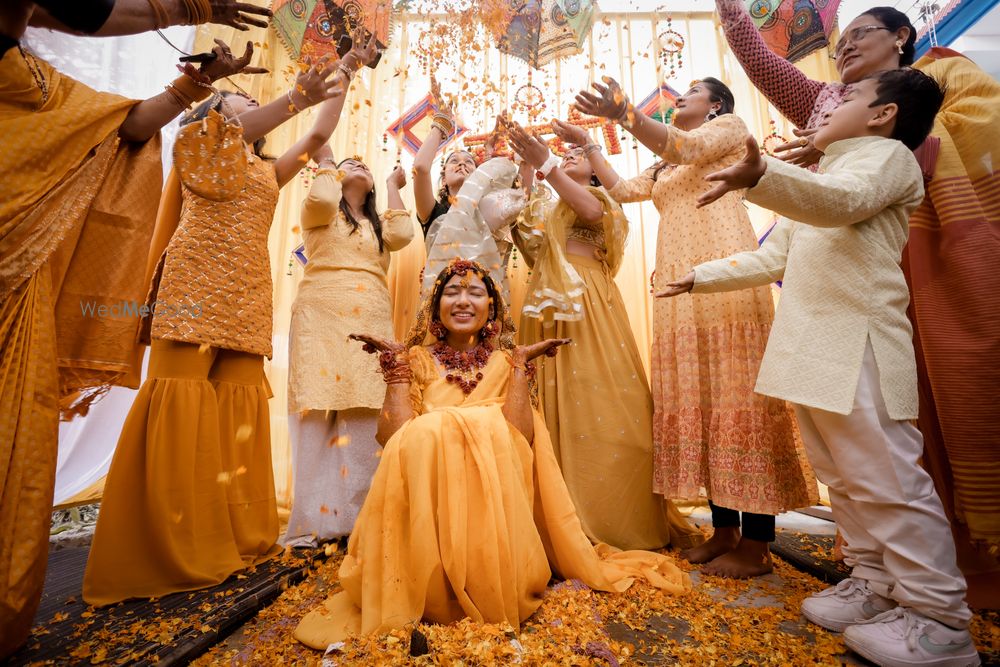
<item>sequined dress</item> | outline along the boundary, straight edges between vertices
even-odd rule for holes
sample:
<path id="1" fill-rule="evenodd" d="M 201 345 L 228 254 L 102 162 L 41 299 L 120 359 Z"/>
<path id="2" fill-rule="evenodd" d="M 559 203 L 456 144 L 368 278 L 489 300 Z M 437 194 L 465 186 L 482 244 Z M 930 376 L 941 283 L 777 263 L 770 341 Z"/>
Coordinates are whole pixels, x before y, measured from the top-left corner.
<path id="1" fill-rule="evenodd" d="M 279 191 L 273 163 L 250 156 L 245 187 L 233 200 L 225 202 L 207 200 L 184 188 L 180 223 L 161 259 L 161 277 L 149 296 L 155 307 L 151 337 L 217 347 L 270 357 L 272 352 L 272 320 L 273 314 L 271 270 L 267 239 L 277 202 Z"/>

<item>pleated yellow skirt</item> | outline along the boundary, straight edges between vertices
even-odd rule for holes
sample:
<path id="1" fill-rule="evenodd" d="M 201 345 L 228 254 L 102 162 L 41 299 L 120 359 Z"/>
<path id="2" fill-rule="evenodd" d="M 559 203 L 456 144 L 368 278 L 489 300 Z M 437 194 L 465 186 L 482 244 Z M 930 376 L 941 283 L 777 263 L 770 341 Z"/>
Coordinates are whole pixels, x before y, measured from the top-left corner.
<path id="1" fill-rule="evenodd" d="M 560 349 L 556 357 L 540 359 L 537 380 L 545 422 L 551 435 L 553 449 L 586 534 L 595 542 L 603 542 L 622 549 L 648 549 L 670 545 L 683 548 L 702 542 L 701 533 L 683 518 L 672 503 L 653 493 L 653 405 L 649 387 L 620 292 L 605 264 L 595 259 L 568 254 L 568 258 L 586 286 L 582 298 L 583 320 L 558 322 L 546 330 L 537 319 L 522 318 L 520 335 L 523 342 L 531 343 L 548 338 L 571 338 L 573 343 Z"/>
<path id="2" fill-rule="evenodd" d="M 135 597 L 153 597 L 215 585 L 234 573 L 277 552 L 278 522 L 271 459 L 269 416 L 261 356 L 165 340 L 153 340 L 148 376 L 137 396 L 123 428 L 106 483 L 99 518 L 83 584 L 83 597 L 89 604 L 104 605 Z"/>

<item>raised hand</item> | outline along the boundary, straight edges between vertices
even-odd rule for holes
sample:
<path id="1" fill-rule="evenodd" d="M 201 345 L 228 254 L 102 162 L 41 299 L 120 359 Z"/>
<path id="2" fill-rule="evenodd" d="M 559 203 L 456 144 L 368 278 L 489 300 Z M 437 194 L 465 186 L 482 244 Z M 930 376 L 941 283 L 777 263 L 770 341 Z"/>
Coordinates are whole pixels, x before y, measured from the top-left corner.
<path id="1" fill-rule="evenodd" d="M 402 166 L 397 164 L 397 165 L 387 178 L 387 185 L 390 189 L 394 188 L 399 190 L 405 187 L 407 183 L 406 173 Z"/>
<path id="2" fill-rule="evenodd" d="M 430 76 L 431 90 L 432 101 L 438 112 L 447 116 L 454 119 L 454 113 L 450 103 L 444 97 L 440 89 L 440 86 L 433 72 Z"/>
<path id="3" fill-rule="evenodd" d="M 666 289 L 655 294 L 656 298 L 670 297 L 689 292 L 693 288 L 695 280 L 695 271 L 691 271 L 678 281 L 668 283 Z"/>
<path id="4" fill-rule="evenodd" d="M 571 343 L 573 339 L 567 338 L 556 338 L 543 340 L 530 345 L 520 345 L 515 347 L 513 354 L 516 360 L 523 361 L 530 361 L 542 355 L 553 357 L 556 355 L 558 347 Z"/>
<path id="5" fill-rule="evenodd" d="M 265 20 L 258 17 L 270 18 L 273 14 L 269 9 L 251 4 L 229 0 L 208 0 L 211 8 L 211 23 L 226 25 L 244 31 L 248 30 L 250 25 L 267 29 L 269 23 Z"/>
<path id="6" fill-rule="evenodd" d="M 506 128 L 509 123 L 506 110 L 497 116 L 494 127 L 490 132 L 484 144 L 485 159 L 490 159 L 495 156 L 497 146 L 506 132 Z"/>
<path id="7" fill-rule="evenodd" d="M 766 163 L 761 155 L 759 147 L 756 141 L 751 135 L 746 138 L 746 154 L 742 160 L 725 169 L 713 173 L 706 176 L 704 180 L 717 183 L 712 189 L 699 196 L 697 200 L 697 207 L 700 208 L 717 200 L 730 191 L 738 190 L 756 186 L 766 170 Z"/>
<path id="8" fill-rule="evenodd" d="M 812 138 L 819 128 L 801 130 L 794 128 L 792 133 L 801 138 L 796 141 L 785 143 L 775 147 L 775 153 L 785 153 L 781 155 L 775 155 L 781 160 L 798 166 L 807 167 L 818 163 L 824 154 L 813 145 Z"/>
<path id="9" fill-rule="evenodd" d="M 253 43 L 248 41 L 243 55 L 237 58 L 233 55 L 228 45 L 220 39 L 215 39 L 216 46 L 212 50 L 215 58 L 203 64 L 198 71 L 201 78 L 213 81 L 232 75 L 240 73 L 249 74 L 256 74 L 267 73 L 268 69 L 257 67 L 250 67 L 249 63 L 253 55 Z M 183 71 L 190 74 L 186 66 Z"/>
<path id="10" fill-rule="evenodd" d="M 340 76 L 334 76 L 337 71 L 336 67 L 328 67 L 329 56 L 323 56 L 314 62 L 308 56 L 304 61 L 306 68 L 297 75 L 294 90 L 296 106 L 300 109 L 315 105 L 327 99 L 343 94 L 346 88 Z"/>
<path id="11" fill-rule="evenodd" d="M 377 44 L 374 34 L 370 34 L 367 40 L 365 38 L 366 31 L 362 28 L 358 28 L 352 36 L 352 47 L 348 53 L 343 57 L 343 61 L 352 71 L 356 71 L 372 63 L 378 55 Z"/>
<path id="12" fill-rule="evenodd" d="M 588 132 L 583 128 L 555 118 L 551 123 L 552 130 L 555 135 L 564 141 L 578 147 L 591 143 L 591 138 Z"/>
<path id="13" fill-rule="evenodd" d="M 606 85 L 595 82 L 591 86 L 598 92 L 598 96 L 585 90 L 578 93 L 575 99 L 575 105 L 582 112 L 590 115 L 614 119 L 618 119 L 627 111 L 628 103 L 620 86 L 615 80 L 609 77 L 602 77 Z"/>
<path id="14" fill-rule="evenodd" d="M 531 135 L 521 126 L 517 122 L 509 124 L 509 137 L 513 150 L 526 162 L 536 169 L 541 168 L 550 155 L 549 147 L 537 137 Z"/>

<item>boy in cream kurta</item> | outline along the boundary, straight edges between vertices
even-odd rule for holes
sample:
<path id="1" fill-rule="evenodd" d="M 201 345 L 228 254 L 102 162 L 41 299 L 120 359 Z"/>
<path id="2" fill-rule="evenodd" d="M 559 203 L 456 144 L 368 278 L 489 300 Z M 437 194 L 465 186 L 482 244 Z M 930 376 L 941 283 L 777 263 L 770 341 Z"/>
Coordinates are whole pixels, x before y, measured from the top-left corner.
<path id="1" fill-rule="evenodd" d="M 957 568 L 950 528 L 930 477 L 919 465 L 923 439 L 909 421 L 917 417 L 917 385 L 911 326 L 906 316 L 908 291 L 899 263 L 908 234 L 908 216 L 924 198 L 921 171 L 911 151 L 925 139 L 942 98 L 936 82 L 916 70 L 892 70 L 857 83 L 814 136 L 814 142 L 825 154 L 817 174 L 760 154 L 751 138 L 744 162 L 707 178 L 721 183 L 701 198 L 702 206 L 734 188 L 749 187 L 746 199 L 783 215 L 760 249 L 701 264 L 658 296 L 743 289 L 783 280 L 782 294 L 755 388 L 760 393 L 793 403 L 807 452 L 818 478 L 829 486 L 833 514 L 846 539 L 845 558 L 854 567 L 851 578 L 804 601 L 802 611 L 809 620 L 834 631 L 845 631 L 846 645 L 880 665 L 979 665 L 967 627 L 971 615 L 964 601 L 966 584 Z"/>

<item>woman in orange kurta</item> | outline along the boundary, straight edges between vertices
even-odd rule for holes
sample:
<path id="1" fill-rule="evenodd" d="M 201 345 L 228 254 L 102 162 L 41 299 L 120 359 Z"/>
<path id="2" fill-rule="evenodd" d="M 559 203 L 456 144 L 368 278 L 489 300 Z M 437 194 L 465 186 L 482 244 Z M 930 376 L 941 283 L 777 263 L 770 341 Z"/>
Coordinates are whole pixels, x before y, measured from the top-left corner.
<path id="1" fill-rule="evenodd" d="M 812 500 L 796 449 L 794 419 L 788 406 L 782 401 L 755 394 L 753 388 L 773 318 L 773 303 L 769 288 L 763 287 L 726 294 L 701 294 L 684 304 L 659 300 L 654 304 L 652 371 L 654 410 L 654 489 L 668 498 L 694 498 L 705 487 L 712 509 L 715 532 L 708 542 L 683 553 L 691 562 L 710 562 L 705 572 L 736 577 L 759 575 L 771 571 L 767 544 L 774 539 L 774 514 L 810 504 Z M 625 125 L 663 159 L 634 179 L 622 180 L 598 153 L 589 151 L 596 172 L 612 197 L 621 202 L 652 200 L 660 214 L 654 287 L 659 287 L 686 275 L 688 265 L 714 256 L 757 248 L 756 238 L 739 193 L 733 193 L 709 208 L 696 207 L 697 195 L 708 187 L 703 177 L 742 159 L 748 129 L 733 112 L 733 95 L 722 82 L 710 78 L 695 83 L 675 104 L 671 125 L 663 125 L 629 110 Z M 623 115 L 617 104 L 589 94 L 581 102 L 588 113 Z M 648 144 L 635 128 L 642 124 L 655 124 L 657 140 Z M 570 141 L 588 143 L 588 139 L 563 123 L 558 126 Z"/>
<path id="2" fill-rule="evenodd" d="M 184 186 L 180 223 L 161 259 L 160 279 L 154 280 L 152 335 L 149 371 L 125 422 L 107 479 L 101 511 L 84 578 L 82 595 L 89 604 L 104 605 L 135 597 L 152 597 L 210 586 L 277 551 L 278 521 L 271 460 L 270 423 L 263 359 L 271 354 L 272 292 L 267 238 L 280 189 L 330 137 L 341 115 L 351 66 L 372 61 L 374 44 L 346 55 L 344 69 L 338 72 L 339 92 L 322 104 L 313 130 L 274 161 L 264 160 L 248 145 L 246 183 L 231 201 L 206 200 Z M 257 105 L 255 101 L 232 94 L 225 101 L 212 99 L 194 114 L 194 120 L 214 108 L 234 117 Z"/>
<path id="3" fill-rule="evenodd" d="M 352 634 L 382 632 L 424 619 L 445 624 L 469 617 L 479 622 L 518 625 L 537 609 L 551 576 L 578 578 L 597 590 L 621 592 L 640 576 L 668 593 L 681 594 L 690 588 L 689 578 L 664 555 L 645 551 L 620 552 L 605 545 L 593 547 L 582 529 L 560 471 L 543 419 L 531 404 L 532 358 L 552 352 L 567 339 L 550 339 L 527 346 L 513 346 L 513 326 L 494 278 L 478 263 L 455 259 L 442 272 L 407 341 L 409 347 L 361 335 L 369 350 L 381 349 L 380 361 L 389 387 L 379 426 L 379 439 L 386 443 L 371 489 L 350 539 L 339 577 L 344 589 L 302 620 L 294 635 L 301 641 L 319 650 Z"/>

